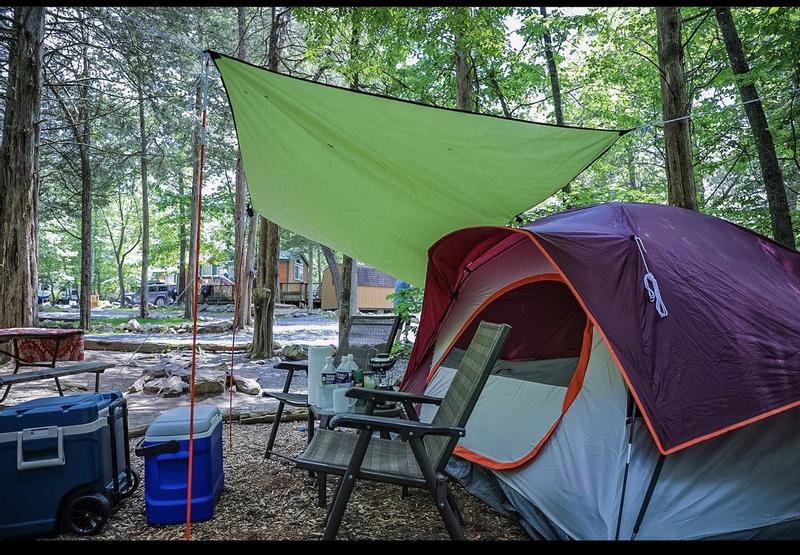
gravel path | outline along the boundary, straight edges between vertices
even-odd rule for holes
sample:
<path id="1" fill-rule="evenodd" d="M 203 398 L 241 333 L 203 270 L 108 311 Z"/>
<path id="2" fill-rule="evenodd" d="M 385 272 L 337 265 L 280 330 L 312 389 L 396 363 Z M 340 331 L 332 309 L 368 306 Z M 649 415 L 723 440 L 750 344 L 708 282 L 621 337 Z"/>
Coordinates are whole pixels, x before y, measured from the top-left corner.
<path id="1" fill-rule="evenodd" d="M 285 462 L 262 459 L 270 424 L 243 425 L 233 424 L 233 451 L 227 448 L 228 427 L 224 428 L 225 488 L 211 520 L 192 524 L 193 540 L 313 540 L 322 538 L 324 510 L 316 506 L 316 491 L 313 479 L 307 473 Z M 353 540 L 447 540 L 448 536 L 441 519 L 426 490 L 411 490 L 410 495 L 402 500 L 399 486 L 362 482 L 357 483 L 340 528 L 338 539 Z M 120 504 L 101 533 L 91 539 L 134 540 L 180 540 L 184 538 L 184 525 L 147 527 L 142 486 L 132 497 Z M 518 524 L 497 513 L 455 484 L 453 492 L 464 518 L 466 538 L 470 540 L 528 540 L 527 536 Z M 302 423 L 284 423 L 276 443 L 276 452 L 298 453 L 305 445 L 305 429 Z M 328 480 L 329 500 L 336 480 Z M 133 465 L 142 472 L 141 459 L 135 459 Z M 57 539 L 86 539 L 64 534 Z"/>

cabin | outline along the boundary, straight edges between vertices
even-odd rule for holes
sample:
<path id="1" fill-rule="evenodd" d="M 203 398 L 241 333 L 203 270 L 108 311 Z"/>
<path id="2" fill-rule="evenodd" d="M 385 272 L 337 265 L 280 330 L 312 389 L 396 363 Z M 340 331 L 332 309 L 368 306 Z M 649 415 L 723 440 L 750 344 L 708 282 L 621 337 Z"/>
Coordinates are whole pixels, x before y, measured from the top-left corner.
<path id="1" fill-rule="evenodd" d="M 393 301 L 386 299 L 387 295 L 394 293 L 395 278 L 377 269 L 362 263 L 357 263 L 357 269 L 358 291 L 357 295 L 358 309 L 362 311 L 391 312 L 393 308 Z M 330 268 L 326 268 L 322 275 L 321 294 L 321 309 L 334 310 L 338 307 L 336 295 L 331 275 Z M 337 264 L 340 272 L 341 272 L 341 264 Z"/>
<path id="2" fill-rule="evenodd" d="M 281 250 L 279 253 L 278 274 L 278 281 L 280 294 L 277 300 L 282 303 L 297 304 L 306 303 L 308 295 L 308 288 L 311 281 L 310 276 L 310 267 L 307 258 L 303 254 L 294 252 Z"/>

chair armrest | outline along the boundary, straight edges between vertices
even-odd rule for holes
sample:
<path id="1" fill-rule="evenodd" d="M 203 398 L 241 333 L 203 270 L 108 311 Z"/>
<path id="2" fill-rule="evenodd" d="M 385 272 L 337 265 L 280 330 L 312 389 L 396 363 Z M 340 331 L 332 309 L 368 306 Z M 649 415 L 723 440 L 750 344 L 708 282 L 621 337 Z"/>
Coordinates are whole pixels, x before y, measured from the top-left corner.
<path id="1" fill-rule="evenodd" d="M 369 400 L 373 400 L 377 403 L 385 401 L 403 402 L 410 403 L 420 403 L 440 405 L 443 400 L 440 398 L 406 392 L 393 391 L 373 389 L 359 388 L 349 388 L 345 395 L 350 398 Z"/>
<path id="2" fill-rule="evenodd" d="M 463 437 L 466 429 L 457 427 L 438 426 L 427 423 L 401 419 L 357 414 L 344 413 L 335 415 L 331 420 L 328 427 L 331 429 L 341 427 L 398 433 L 402 439 L 415 436 L 420 437 L 427 435 L 437 435 L 457 437 Z"/>
<path id="3" fill-rule="evenodd" d="M 308 361 L 285 361 L 277 364 L 273 366 L 274 369 L 289 370 L 295 370 L 308 371 Z"/>

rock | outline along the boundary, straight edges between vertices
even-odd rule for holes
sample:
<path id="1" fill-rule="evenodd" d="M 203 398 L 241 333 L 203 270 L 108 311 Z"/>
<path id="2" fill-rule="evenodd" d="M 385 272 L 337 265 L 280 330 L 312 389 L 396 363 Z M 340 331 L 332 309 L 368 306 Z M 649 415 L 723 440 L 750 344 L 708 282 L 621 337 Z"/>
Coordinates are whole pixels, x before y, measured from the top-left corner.
<path id="1" fill-rule="evenodd" d="M 303 317 L 308 315 L 308 312 L 306 311 L 299 310 L 292 313 L 292 316 L 295 318 Z"/>
<path id="2" fill-rule="evenodd" d="M 283 348 L 282 353 L 283 357 L 288 360 L 292 361 L 307 360 L 307 354 L 301 345 L 296 344 L 292 344 L 287 346 Z"/>
<path id="3" fill-rule="evenodd" d="M 198 324 L 198 333 L 224 333 L 230 330 L 232 325 L 232 320 L 215 320 L 213 321 L 205 322 L 202 324 Z"/>
<path id="4" fill-rule="evenodd" d="M 282 345 L 276 341 L 273 341 L 273 351 L 278 351 L 282 349 Z"/>
<path id="5" fill-rule="evenodd" d="M 148 380 L 158 378 L 162 378 L 168 375 L 166 363 L 161 363 L 144 369 L 142 377 L 147 377 Z"/>
<path id="6" fill-rule="evenodd" d="M 195 388 L 196 395 L 217 395 L 223 393 L 225 389 L 224 384 L 221 378 L 213 377 L 203 374 L 196 375 Z"/>
<path id="7" fill-rule="evenodd" d="M 140 323 L 134 318 L 130 320 L 123 326 L 123 329 L 125 329 L 132 332 L 138 332 L 140 331 L 142 327 Z"/>
<path id="8" fill-rule="evenodd" d="M 151 379 L 150 377 L 145 374 L 139 378 L 128 388 L 127 393 L 138 393 L 143 391 L 145 383 Z"/>
<path id="9" fill-rule="evenodd" d="M 59 379 L 63 391 L 88 391 L 89 389 L 86 384 L 68 381 L 63 378 Z"/>
<path id="10" fill-rule="evenodd" d="M 235 381 L 236 391 L 239 392 L 251 395 L 259 395 L 261 388 L 259 383 L 255 379 L 235 376 Z"/>
<path id="11" fill-rule="evenodd" d="M 180 377 L 172 375 L 168 377 L 155 379 L 147 382 L 143 388 L 144 393 L 156 394 L 160 393 L 167 397 L 173 397 L 178 396 L 188 390 L 188 385 L 182 381 Z"/>

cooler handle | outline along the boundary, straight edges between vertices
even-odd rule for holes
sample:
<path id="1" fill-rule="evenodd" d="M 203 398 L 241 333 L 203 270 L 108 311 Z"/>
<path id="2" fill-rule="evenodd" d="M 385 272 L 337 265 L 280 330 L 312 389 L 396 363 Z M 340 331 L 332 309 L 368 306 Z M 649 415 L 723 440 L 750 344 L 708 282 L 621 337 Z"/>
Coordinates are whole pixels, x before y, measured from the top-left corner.
<path id="1" fill-rule="evenodd" d="M 63 428 L 55 426 L 49 427 L 25 429 L 17 433 L 17 470 L 24 470 L 64 465 L 65 463 L 63 440 Z M 32 440 L 57 437 L 57 456 L 53 458 L 28 461 L 24 461 L 23 442 L 27 440 Z"/>
<path id="2" fill-rule="evenodd" d="M 175 453 L 179 452 L 180 448 L 178 441 L 172 440 L 143 447 L 142 444 L 144 442 L 144 438 L 136 445 L 134 452 L 137 456 L 144 457 L 168 453 Z"/>

